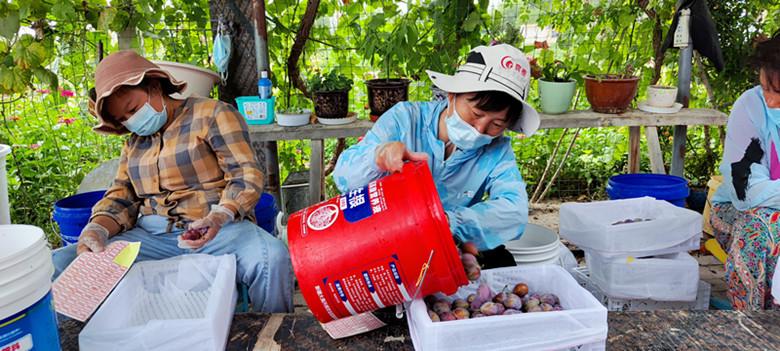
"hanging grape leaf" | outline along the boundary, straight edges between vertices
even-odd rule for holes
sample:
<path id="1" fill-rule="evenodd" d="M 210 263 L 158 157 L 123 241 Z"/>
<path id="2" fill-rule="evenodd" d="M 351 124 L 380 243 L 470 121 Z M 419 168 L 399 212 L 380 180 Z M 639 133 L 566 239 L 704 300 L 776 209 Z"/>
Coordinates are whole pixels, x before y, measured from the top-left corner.
<path id="1" fill-rule="evenodd" d="M 4 37 L 10 41 L 16 34 L 19 30 L 20 26 L 20 20 L 19 11 L 11 10 L 6 13 L 4 17 L 0 18 L 0 36 Z"/>
<path id="2" fill-rule="evenodd" d="M 29 81 L 29 75 L 19 67 L 10 67 L 4 66 L 0 68 L 0 91 L 4 94 L 14 94 L 23 92 L 27 89 L 27 85 Z"/>
<path id="3" fill-rule="evenodd" d="M 41 43 L 36 41 L 31 35 L 23 35 L 14 45 L 12 49 L 12 55 L 15 63 L 20 69 L 27 70 L 41 65 L 47 57 L 47 50 Z"/>
<path id="4" fill-rule="evenodd" d="M 51 9 L 53 15 L 60 21 L 72 21 L 78 18 L 75 10 L 72 4 L 68 1 L 63 1 L 59 0 Z"/>

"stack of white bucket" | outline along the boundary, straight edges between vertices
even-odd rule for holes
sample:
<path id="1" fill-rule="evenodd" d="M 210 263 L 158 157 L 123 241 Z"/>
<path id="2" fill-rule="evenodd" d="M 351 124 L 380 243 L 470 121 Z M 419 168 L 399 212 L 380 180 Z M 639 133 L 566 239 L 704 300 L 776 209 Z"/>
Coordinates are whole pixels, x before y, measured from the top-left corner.
<path id="1" fill-rule="evenodd" d="M 709 302 L 709 284 L 699 281 L 699 264 L 687 251 L 699 250 L 702 230 L 702 219 L 699 213 L 648 197 L 643 198 L 586 203 L 569 203 L 562 205 L 560 212 L 560 232 L 562 237 L 582 248 L 586 253 L 587 269 L 581 267 L 574 271 L 575 278 L 610 310 L 695 309 L 706 309 Z"/>

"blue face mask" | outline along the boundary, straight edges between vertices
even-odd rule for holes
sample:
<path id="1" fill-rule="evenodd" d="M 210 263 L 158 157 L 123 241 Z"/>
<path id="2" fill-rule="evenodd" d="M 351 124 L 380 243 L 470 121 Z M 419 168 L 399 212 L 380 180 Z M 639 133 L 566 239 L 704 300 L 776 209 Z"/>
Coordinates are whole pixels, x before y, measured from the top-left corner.
<path id="1" fill-rule="evenodd" d="M 213 46 L 213 54 L 212 59 L 217 71 L 220 75 L 223 82 L 225 82 L 228 76 L 228 67 L 231 50 L 231 38 L 222 30 L 220 25 L 220 29 L 215 36 Z"/>
<path id="2" fill-rule="evenodd" d="M 122 123 L 128 130 L 140 136 L 149 136 L 155 134 L 167 122 L 167 112 L 165 102 L 161 95 L 163 103 L 163 109 L 159 112 L 152 107 L 149 102 L 146 103 L 128 119 Z M 151 97 L 150 92 L 147 96 Z"/>
<path id="3" fill-rule="evenodd" d="M 452 106 L 453 113 L 444 120 L 447 127 L 448 138 L 457 148 L 465 151 L 470 150 L 474 150 L 486 145 L 490 144 L 495 137 L 481 133 L 472 126 L 464 121 L 459 115 L 455 107 L 455 99 L 453 99 Z"/>

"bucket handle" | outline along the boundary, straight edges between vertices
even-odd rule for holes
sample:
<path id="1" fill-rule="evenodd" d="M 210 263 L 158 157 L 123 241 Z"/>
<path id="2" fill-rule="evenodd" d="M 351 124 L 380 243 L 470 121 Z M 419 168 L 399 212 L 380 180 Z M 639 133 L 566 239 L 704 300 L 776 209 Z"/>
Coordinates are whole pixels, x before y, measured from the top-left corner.
<path id="1" fill-rule="evenodd" d="M 412 301 L 418 298 L 421 291 L 422 284 L 425 278 L 434 254 L 434 250 L 431 250 L 427 262 L 423 264 L 420 273 L 416 282 L 416 290 L 411 299 Z M 396 305 L 396 317 L 399 319 L 403 318 L 404 309 L 401 303 L 400 305 Z"/>

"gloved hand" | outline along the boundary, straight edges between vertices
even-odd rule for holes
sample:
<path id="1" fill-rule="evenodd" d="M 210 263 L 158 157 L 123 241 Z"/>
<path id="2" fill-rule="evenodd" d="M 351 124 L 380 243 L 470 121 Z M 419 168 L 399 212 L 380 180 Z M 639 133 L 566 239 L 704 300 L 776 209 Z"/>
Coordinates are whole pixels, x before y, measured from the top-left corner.
<path id="1" fill-rule="evenodd" d="M 220 205 L 212 205 L 211 210 L 207 216 L 191 223 L 188 227 L 188 231 L 193 230 L 206 230 L 206 232 L 200 239 L 194 240 L 185 240 L 179 237 L 180 247 L 187 247 L 193 249 L 197 249 L 203 247 L 208 242 L 213 239 L 222 227 L 233 220 L 236 215 L 229 209 Z"/>
<path id="2" fill-rule="evenodd" d="M 405 161 L 428 161 L 428 154 L 421 152 L 413 152 L 407 149 L 403 143 L 399 142 L 389 142 L 379 146 L 376 151 L 376 163 L 380 171 L 391 172 L 401 172 L 404 162 Z"/>
<path id="3" fill-rule="evenodd" d="M 99 253 L 104 250 L 109 236 L 109 232 L 107 228 L 95 222 L 90 222 L 85 226 L 80 235 L 77 244 L 77 254 L 79 255 L 85 252 L 92 252 Z"/>

